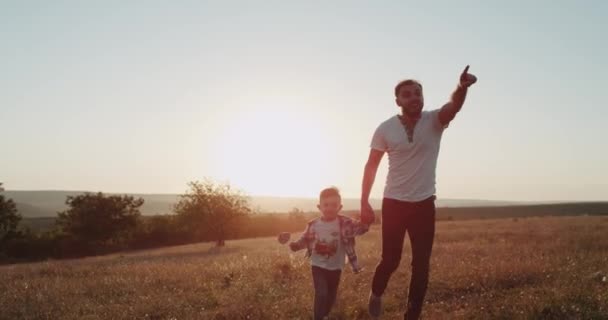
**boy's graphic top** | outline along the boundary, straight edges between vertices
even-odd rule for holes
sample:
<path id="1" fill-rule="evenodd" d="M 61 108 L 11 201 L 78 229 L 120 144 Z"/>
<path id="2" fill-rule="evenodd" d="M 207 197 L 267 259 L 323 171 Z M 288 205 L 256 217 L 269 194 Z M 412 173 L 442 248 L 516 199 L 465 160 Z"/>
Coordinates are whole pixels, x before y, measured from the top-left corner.
<path id="1" fill-rule="evenodd" d="M 325 257 L 328 259 L 335 255 L 337 251 L 339 244 L 339 232 L 331 232 L 331 240 L 327 242 L 327 239 L 318 239 L 315 241 L 315 245 L 313 250 L 313 254 L 316 254 L 320 256 Z"/>
<path id="2" fill-rule="evenodd" d="M 313 265 L 327 269 L 332 270 L 342 269 L 344 265 L 345 255 L 344 246 L 340 240 L 340 227 L 339 220 L 335 219 L 332 221 L 323 221 L 322 219 L 318 219 L 314 222 L 316 232 L 315 232 L 311 257 Z"/>
<path id="3" fill-rule="evenodd" d="M 337 270 L 342 268 L 344 264 L 344 257 L 346 256 L 354 272 L 359 272 L 361 269 L 357 262 L 357 256 L 355 250 L 355 237 L 366 233 L 369 229 L 369 225 L 363 224 L 348 217 L 339 214 L 336 220 L 329 222 L 325 222 L 319 217 L 308 222 L 305 230 L 300 237 L 300 238 L 292 243 L 292 250 L 296 251 L 302 249 L 307 249 L 306 256 L 311 257 L 311 264 L 317 266 L 327 269 Z M 329 240 L 317 241 L 320 239 L 325 239 L 325 236 L 318 236 L 325 232 L 323 226 L 329 226 L 330 230 L 330 237 L 337 237 L 338 243 L 336 244 Z M 335 258 L 331 261 L 341 261 L 335 265 L 328 265 L 329 258 Z M 335 251 L 329 248 L 335 244 Z M 320 254 L 315 254 L 316 250 Z"/>

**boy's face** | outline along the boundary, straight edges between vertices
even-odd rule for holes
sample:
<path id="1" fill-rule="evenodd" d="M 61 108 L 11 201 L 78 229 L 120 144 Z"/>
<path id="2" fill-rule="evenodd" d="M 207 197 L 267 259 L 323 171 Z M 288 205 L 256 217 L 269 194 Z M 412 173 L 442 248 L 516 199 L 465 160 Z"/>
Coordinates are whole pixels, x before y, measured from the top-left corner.
<path id="1" fill-rule="evenodd" d="M 317 207 L 322 213 L 325 219 L 332 220 L 337 217 L 338 213 L 342 209 L 341 198 L 338 196 L 328 196 L 330 197 L 325 197 L 321 199 Z"/>

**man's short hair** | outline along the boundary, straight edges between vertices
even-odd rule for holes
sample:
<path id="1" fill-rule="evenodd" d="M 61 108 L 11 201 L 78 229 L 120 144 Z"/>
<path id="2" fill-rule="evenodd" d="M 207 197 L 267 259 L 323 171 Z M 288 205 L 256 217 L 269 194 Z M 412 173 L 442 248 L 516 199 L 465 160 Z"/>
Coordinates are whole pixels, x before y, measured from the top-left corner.
<path id="1" fill-rule="evenodd" d="M 398 83 L 395 88 L 395 96 L 397 97 L 399 93 L 400 90 L 403 86 L 414 85 L 414 84 L 420 86 L 421 90 L 422 89 L 422 85 L 417 80 L 411 79 L 406 79 L 408 80 L 404 80 Z"/>
<path id="2" fill-rule="evenodd" d="M 320 193 L 320 195 L 319 197 L 321 201 L 322 199 L 334 196 L 341 198 L 341 196 L 338 188 L 334 187 L 324 188 Z"/>

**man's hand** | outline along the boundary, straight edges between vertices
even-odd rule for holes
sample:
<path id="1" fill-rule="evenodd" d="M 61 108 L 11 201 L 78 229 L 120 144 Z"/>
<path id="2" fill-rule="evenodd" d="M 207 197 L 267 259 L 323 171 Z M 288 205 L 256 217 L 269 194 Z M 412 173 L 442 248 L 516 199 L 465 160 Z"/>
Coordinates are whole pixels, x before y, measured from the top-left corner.
<path id="1" fill-rule="evenodd" d="M 441 109 L 439 113 L 439 120 L 441 124 L 445 127 L 453 120 L 456 115 L 461 109 L 466 97 L 467 93 L 467 89 L 477 81 L 476 76 L 468 73 L 469 65 L 467 65 L 463 72 L 462 72 L 460 76 L 459 83 L 456 89 L 452 94 L 449 102 L 444 105 Z"/>
<path id="2" fill-rule="evenodd" d="M 467 88 L 474 84 L 477 80 L 476 76 L 473 75 L 468 73 L 469 66 L 468 64 L 460 76 L 460 86 L 464 88 Z"/>
<path id="3" fill-rule="evenodd" d="M 361 218 L 360 216 L 361 223 L 369 225 L 373 223 L 375 220 L 375 215 L 373 209 L 370 204 L 369 201 L 365 201 L 361 203 L 361 214 L 360 212 Z"/>

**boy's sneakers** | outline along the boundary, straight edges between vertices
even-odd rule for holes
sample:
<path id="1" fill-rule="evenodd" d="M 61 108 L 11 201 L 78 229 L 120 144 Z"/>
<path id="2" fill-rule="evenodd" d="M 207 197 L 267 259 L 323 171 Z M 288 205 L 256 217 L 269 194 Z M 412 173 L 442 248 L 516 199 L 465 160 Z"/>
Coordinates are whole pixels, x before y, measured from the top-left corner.
<path id="1" fill-rule="evenodd" d="M 376 297 L 374 294 L 370 292 L 369 299 L 368 307 L 368 311 L 371 317 L 375 318 L 374 319 L 379 317 L 381 313 L 382 305 L 381 301 L 381 297 Z"/>
<path id="2" fill-rule="evenodd" d="M 362 272 L 364 268 L 359 265 L 357 261 L 358 260 L 353 260 L 355 261 L 351 261 L 351 265 L 353 272 L 354 273 L 356 274 Z"/>

